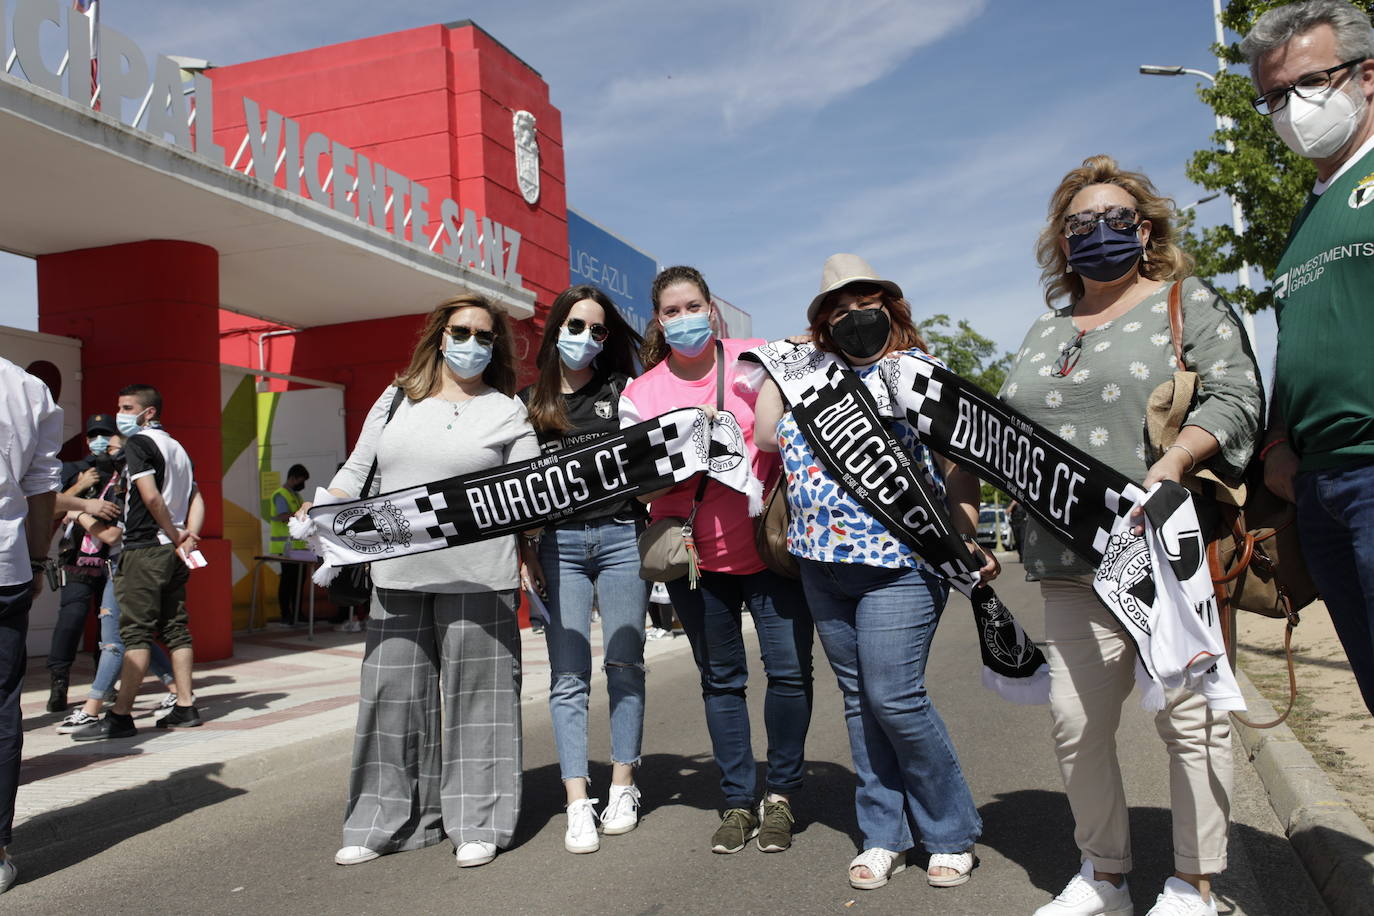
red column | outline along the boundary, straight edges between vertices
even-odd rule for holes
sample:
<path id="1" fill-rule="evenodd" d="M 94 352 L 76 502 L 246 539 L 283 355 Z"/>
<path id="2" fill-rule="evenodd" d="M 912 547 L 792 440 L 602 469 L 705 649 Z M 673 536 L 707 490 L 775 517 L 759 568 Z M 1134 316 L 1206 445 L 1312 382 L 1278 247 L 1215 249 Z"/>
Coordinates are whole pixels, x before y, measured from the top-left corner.
<path id="1" fill-rule="evenodd" d="M 41 256 L 37 260 L 39 327 L 45 332 L 82 339 L 82 405 L 86 413 L 115 410 L 118 391 L 127 384 L 150 384 L 162 392 L 166 430 L 188 450 L 207 507 L 201 549 L 210 565 L 191 574 L 187 600 L 197 659 L 208 661 L 232 656 L 230 545 L 222 536 L 218 251 L 207 246 L 183 241 L 152 240 Z"/>

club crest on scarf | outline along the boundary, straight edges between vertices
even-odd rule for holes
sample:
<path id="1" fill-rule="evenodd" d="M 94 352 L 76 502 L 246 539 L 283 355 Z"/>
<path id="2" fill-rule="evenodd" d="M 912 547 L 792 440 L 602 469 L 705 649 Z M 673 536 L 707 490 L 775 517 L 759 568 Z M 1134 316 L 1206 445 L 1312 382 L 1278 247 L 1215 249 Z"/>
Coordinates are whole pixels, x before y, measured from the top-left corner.
<path id="1" fill-rule="evenodd" d="M 354 551 L 368 556 L 390 552 L 399 547 L 410 546 L 410 526 L 403 514 L 392 502 L 386 501 L 379 506 L 371 503 L 352 507 L 336 514 L 331 525 L 335 534 Z"/>
<path id="2" fill-rule="evenodd" d="M 1105 589 L 1119 610 L 1118 616 L 1136 627 L 1142 635 L 1150 635 L 1151 609 L 1155 602 L 1156 592 L 1151 573 L 1150 551 L 1143 537 L 1135 535 L 1127 529 L 1110 536 L 1100 564 L 1094 577 L 1100 591 Z"/>

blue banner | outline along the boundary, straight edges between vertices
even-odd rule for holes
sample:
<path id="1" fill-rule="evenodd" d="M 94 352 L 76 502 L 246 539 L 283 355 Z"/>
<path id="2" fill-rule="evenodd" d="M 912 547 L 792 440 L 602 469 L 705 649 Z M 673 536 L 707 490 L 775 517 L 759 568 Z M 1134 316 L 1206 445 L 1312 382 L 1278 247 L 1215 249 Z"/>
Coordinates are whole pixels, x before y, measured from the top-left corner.
<path id="1" fill-rule="evenodd" d="M 570 280 L 572 284 L 584 283 L 600 287 L 614 301 L 629 324 L 642 335 L 652 314 L 650 291 L 657 269 L 656 260 L 569 209 L 568 222 Z"/>

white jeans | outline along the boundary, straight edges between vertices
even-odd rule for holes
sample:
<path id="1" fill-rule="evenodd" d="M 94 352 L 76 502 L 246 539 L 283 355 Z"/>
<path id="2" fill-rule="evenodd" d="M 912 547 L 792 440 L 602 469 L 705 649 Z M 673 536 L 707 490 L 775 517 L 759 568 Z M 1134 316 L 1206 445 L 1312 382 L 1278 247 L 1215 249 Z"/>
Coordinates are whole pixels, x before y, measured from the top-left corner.
<path id="1" fill-rule="evenodd" d="M 1103 873 L 1125 873 L 1132 869 L 1128 814 L 1115 740 L 1123 703 L 1135 687 L 1136 651 L 1116 621 L 1093 594 L 1089 578 L 1041 581 L 1045 605 L 1045 652 L 1051 669 L 1051 703 L 1056 751 L 1075 824 L 1075 839 L 1083 858 Z M 1228 714 L 1209 711 L 1202 696 L 1180 688 L 1165 691 L 1166 707 L 1155 715 L 1156 729 L 1165 742 L 1170 760 L 1170 787 L 1175 869 L 1181 873 L 1213 874 L 1226 868 L 1229 799 L 1232 779 L 1232 742 Z"/>

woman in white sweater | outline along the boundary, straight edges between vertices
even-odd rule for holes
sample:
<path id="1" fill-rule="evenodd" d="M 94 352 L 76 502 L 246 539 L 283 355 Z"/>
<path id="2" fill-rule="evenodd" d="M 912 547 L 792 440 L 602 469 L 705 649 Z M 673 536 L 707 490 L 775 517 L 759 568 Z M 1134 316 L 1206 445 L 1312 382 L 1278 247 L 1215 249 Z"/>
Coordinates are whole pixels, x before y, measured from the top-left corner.
<path id="1" fill-rule="evenodd" d="M 372 563 L 374 591 L 361 679 L 361 695 L 343 840 L 334 861 L 342 865 L 360 864 L 384 854 L 452 840 L 459 866 L 485 865 L 511 839 L 519 813 L 521 785 L 520 644 L 516 613 L 519 566 L 516 538 L 510 535 L 444 550 Z M 330 484 L 330 492 L 345 498 L 361 495 L 375 460 L 374 494 L 538 457 L 540 451 L 523 404 L 516 397 L 510 330 L 503 312 L 478 295 L 462 295 L 442 302 L 429 315 L 407 370 L 376 400 L 351 455 Z"/>

